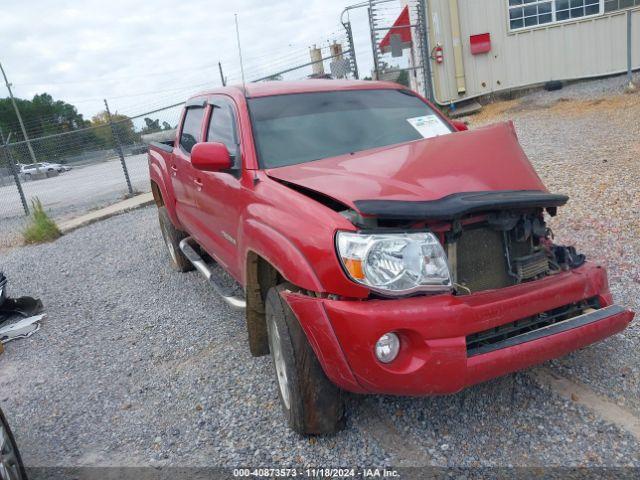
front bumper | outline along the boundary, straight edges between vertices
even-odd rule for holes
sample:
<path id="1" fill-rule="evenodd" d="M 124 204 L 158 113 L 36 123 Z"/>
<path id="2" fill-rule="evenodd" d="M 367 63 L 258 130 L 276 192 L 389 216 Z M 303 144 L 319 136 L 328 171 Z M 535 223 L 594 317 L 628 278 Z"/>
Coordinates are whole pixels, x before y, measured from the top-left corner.
<path id="1" fill-rule="evenodd" d="M 288 292 L 283 295 L 298 318 L 328 377 L 341 388 L 358 393 L 378 393 L 404 395 L 425 395 L 454 393 L 468 386 L 540 363 L 586 346 L 623 330 L 633 318 L 633 312 L 618 307 L 604 310 L 594 317 L 565 323 L 563 327 L 525 338 L 523 342 L 511 342 L 485 353 L 469 356 L 466 347 L 466 336 L 596 296 L 602 308 L 611 306 L 612 302 L 604 269 L 590 262 L 580 268 L 521 285 L 463 296 L 441 295 L 389 300 L 348 301 L 323 299 Z M 380 336 L 392 330 L 400 336 L 402 345 L 398 358 L 390 364 L 382 364 L 374 357 L 374 344 Z"/>

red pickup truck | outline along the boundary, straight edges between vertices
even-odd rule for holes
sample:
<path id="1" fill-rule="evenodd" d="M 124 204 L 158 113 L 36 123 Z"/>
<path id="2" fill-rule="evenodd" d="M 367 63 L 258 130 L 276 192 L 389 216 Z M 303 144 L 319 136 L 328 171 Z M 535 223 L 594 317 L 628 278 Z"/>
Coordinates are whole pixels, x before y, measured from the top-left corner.
<path id="1" fill-rule="evenodd" d="M 281 402 L 289 426 L 302 434 L 322 434 L 337 430 L 343 423 L 341 392 L 417 395 L 446 394 L 565 354 L 624 330 L 635 314 L 613 303 L 605 270 L 568 246 L 557 245 L 544 220 L 566 203 L 569 197 L 548 192 L 519 145 L 512 123 L 504 123 L 468 131 L 463 124 L 450 121 L 420 95 L 394 83 L 312 80 L 300 82 L 274 82 L 222 88 L 189 98 L 174 141 L 150 146 L 149 161 L 152 191 L 159 210 L 160 225 L 174 268 L 183 271 L 196 267 L 232 307 L 246 309 L 249 349 L 254 356 L 272 354 Z"/>

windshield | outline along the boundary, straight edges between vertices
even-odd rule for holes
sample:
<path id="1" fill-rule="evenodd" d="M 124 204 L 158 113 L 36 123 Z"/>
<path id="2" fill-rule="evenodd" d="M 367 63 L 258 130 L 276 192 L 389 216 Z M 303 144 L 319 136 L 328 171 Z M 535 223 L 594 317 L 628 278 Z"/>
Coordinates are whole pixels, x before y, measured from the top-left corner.
<path id="1" fill-rule="evenodd" d="M 452 129 L 421 99 L 405 91 L 395 90 L 355 90 L 344 91 L 292 94 L 248 99 L 259 162 L 262 168 L 274 168 L 307 162 L 324 158 L 451 133 Z"/>

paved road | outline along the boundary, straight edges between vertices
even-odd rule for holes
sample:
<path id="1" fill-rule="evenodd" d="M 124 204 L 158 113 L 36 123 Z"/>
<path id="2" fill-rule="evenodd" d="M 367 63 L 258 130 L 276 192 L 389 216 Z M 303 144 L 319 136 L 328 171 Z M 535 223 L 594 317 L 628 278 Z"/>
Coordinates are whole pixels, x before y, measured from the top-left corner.
<path id="1" fill-rule="evenodd" d="M 127 193 L 127 186 L 119 158 L 107 162 L 86 166 L 77 167 L 56 177 L 22 183 L 27 200 L 37 196 L 47 209 L 51 211 L 54 217 L 67 216 L 71 213 L 77 213 L 116 201 Z M 126 157 L 126 161 L 132 184 L 134 189 L 142 192 L 149 190 L 146 154 Z M 0 223 L 6 218 L 23 215 L 23 210 L 15 185 L 7 185 L 0 188 Z"/>

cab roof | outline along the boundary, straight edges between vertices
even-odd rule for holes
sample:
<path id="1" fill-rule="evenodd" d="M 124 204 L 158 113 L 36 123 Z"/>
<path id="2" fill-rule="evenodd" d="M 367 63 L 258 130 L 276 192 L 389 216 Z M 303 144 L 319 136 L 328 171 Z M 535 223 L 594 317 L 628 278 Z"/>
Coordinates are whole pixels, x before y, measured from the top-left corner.
<path id="1" fill-rule="evenodd" d="M 255 83 L 248 83 L 244 86 L 238 85 L 223 87 L 198 93 L 190 98 L 191 99 L 214 94 L 225 94 L 233 96 L 240 94 L 248 98 L 300 93 L 324 92 L 331 91 L 384 89 L 404 89 L 404 86 L 392 82 L 380 81 L 348 80 L 309 79 L 311 80 L 293 81 L 271 81 Z"/>

